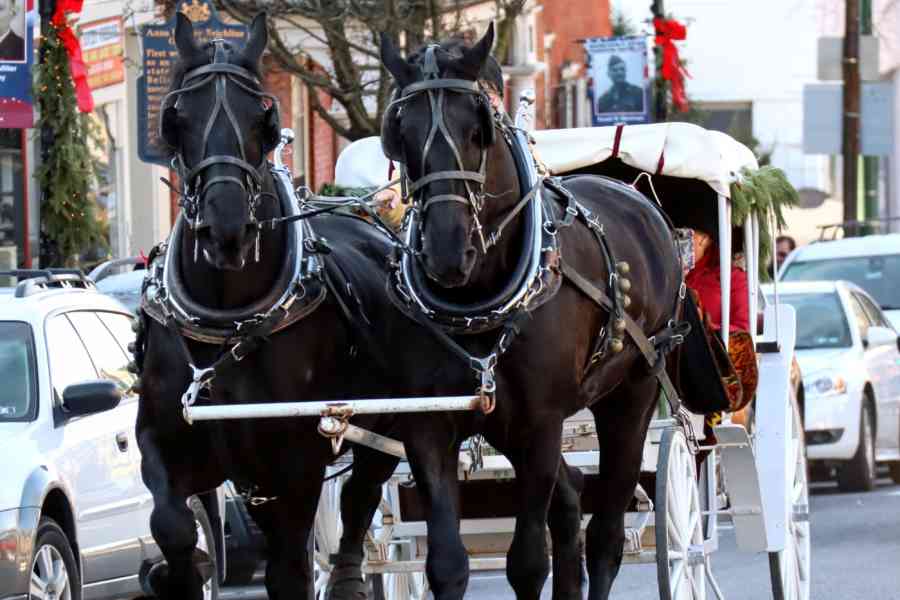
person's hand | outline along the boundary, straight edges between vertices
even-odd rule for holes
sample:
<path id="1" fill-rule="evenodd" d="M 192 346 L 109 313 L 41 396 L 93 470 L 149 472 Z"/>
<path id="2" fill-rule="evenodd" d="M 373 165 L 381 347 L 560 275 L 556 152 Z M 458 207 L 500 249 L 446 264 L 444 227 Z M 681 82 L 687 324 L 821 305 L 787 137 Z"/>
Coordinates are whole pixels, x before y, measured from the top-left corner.
<path id="1" fill-rule="evenodd" d="M 396 208 L 399 204 L 400 200 L 399 195 L 395 189 L 391 188 L 387 188 L 374 195 L 373 200 L 373 208 L 377 211 L 390 211 Z"/>

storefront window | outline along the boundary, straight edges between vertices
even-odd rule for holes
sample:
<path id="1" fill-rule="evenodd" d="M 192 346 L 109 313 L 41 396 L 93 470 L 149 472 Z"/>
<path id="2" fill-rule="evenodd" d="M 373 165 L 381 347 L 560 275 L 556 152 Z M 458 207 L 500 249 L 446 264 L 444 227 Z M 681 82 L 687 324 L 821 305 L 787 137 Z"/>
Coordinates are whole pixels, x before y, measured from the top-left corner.
<path id="1" fill-rule="evenodd" d="M 21 129 L 0 129 L 0 269 L 8 269 L 24 265 L 25 218 L 24 214 L 25 198 L 22 152 L 22 140 Z"/>

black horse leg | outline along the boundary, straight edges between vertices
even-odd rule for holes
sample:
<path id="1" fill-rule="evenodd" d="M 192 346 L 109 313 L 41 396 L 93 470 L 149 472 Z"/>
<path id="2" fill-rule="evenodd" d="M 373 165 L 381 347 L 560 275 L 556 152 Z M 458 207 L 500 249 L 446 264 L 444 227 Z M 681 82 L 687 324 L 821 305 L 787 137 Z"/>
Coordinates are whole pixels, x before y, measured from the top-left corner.
<path id="1" fill-rule="evenodd" d="M 507 558 L 507 577 L 519 600 L 538 600 L 549 572 L 549 564 L 546 545 L 546 534 L 548 511 L 560 468 L 561 422 L 546 423 L 528 438 L 526 447 L 508 454 L 515 470 L 521 504 L 518 511 L 514 536 Z"/>
<path id="2" fill-rule="evenodd" d="M 202 578 L 193 561 L 194 552 L 197 542 L 197 534 L 194 515 L 187 503 L 188 492 L 173 485 L 173 476 L 163 459 L 157 439 L 152 430 L 146 429 L 139 434 L 139 445 L 142 456 L 141 470 L 144 482 L 153 496 L 154 506 L 150 520 L 151 532 L 167 562 L 152 569 L 148 575 L 148 581 L 159 600 L 202 600 Z"/>
<path id="3" fill-rule="evenodd" d="M 459 530 L 458 462 L 460 441 L 454 438 L 445 422 L 438 421 L 428 432 L 421 431 L 405 443 L 417 488 L 426 511 L 428 527 L 426 573 L 435 600 L 459 600 L 464 596 L 469 576 L 469 561 Z"/>
<path id="4" fill-rule="evenodd" d="M 370 524 L 382 498 L 382 484 L 390 478 L 399 462 L 398 458 L 361 446 L 355 446 L 353 450 L 354 455 L 353 470 L 341 489 L 341 517 L 343 529 L 338 554 L 332 556 L 331 560 L 333 569 L 329 580 L 327 598 L 331 600 L 365 600 L 367 592 L 366 585 L 362 578 L 363 543 Z"/>
<path id="5" fill-rule="evenodd" d="M 308 477 L 309 484 L 290 495 L 282 495 L 263 504 L 249 507 L 250 514 L 266 535 L 267 549 L 267 562 L 265 580 L 269 600 L 313 600 L 315 596 L 313 571 L 314 545 L 311 537 L 321 488 L 321 474 L 316 478 L 318 485 L 313 484 L 314 474 Z"/>
<path id="6" fill-rule="evenodd" d="M 579 537 L 581 526 L 581 504 L 580 497 L 584 484 L 584 476 L 578 468 L 568 466 L 563 458 L 560 462 L 558 477 L 549 508 L 548 521 L 551 536 L 553 579 L 553 600 L 566 600 L 573 599 L 582 600 L 582 551 Z"/>
<path id="7" fill-rule="evenodd" d="M 598 480 L 603 487 L 603 494 L 596 494 L 598 504 L 589 523 L 586 534 L 586 554 L 590 585 L 589 596 L 590 600 L 607 600 L 622 560 L 625 540 L 624 515 L 632 498 L 639 479 L 646 430 L 656 404 L 658 385 L 654 378 L 646 378 L 635 385 L 626 383 L 591 407 L 596 423 L 600 455 Z"/>

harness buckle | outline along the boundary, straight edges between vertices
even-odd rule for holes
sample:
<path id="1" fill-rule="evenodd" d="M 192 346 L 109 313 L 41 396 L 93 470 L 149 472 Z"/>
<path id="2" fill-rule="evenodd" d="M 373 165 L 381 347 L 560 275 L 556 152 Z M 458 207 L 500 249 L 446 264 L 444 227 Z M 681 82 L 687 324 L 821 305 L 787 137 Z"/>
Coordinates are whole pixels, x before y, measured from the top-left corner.
<path id="1" fill-rule="evenodd" d="M 245 358 L 247 354 L 242 355 L 238 353 L 238 349 L 242 346 L 243 342 L 241 342 L 232 347 L 229 353 L 230 353 L 235 362 L 241 362 Z"/>
<path id="2" fill-rule="evenodd" d="M 210 367 L 201 369 L 192 364 L 188 364 L 192 371 L 192 380 L 182 396 L 183 416 L 188 424 L 192 424 L 192 420 L 189 415 L 188 409 L 194 405 L 201 391 L 210 387 L 212 381 L 216 374 L 214 368 Z"/>

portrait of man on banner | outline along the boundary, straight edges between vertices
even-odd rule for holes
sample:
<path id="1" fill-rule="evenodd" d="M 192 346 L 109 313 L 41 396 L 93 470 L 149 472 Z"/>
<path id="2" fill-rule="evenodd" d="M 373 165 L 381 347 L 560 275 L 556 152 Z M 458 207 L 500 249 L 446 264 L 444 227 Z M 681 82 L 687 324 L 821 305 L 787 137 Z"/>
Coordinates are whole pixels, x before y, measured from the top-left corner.
<path id="1" fill-rule="evenodd" d="M 585 47 L 587 52 L 591 79 L 590 89 L 594 125 L 608 125 L 618 123 L 648 123 L 649 116 L 647 97 L 647 51 L 646 42 L 643 37 L 626 37 L 624 38 L 596 38 L 585 41 Z"/>
<path id="2" fill-rule="evenodd" d="M 25 15 L 24 0 L 0 0 L 0 62 L 16 62 L 21 63 L 26 61 L 25 28 Z"/>

